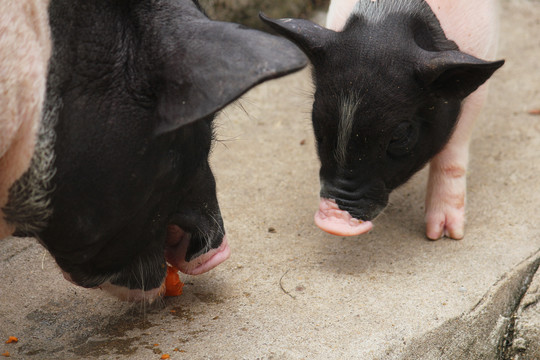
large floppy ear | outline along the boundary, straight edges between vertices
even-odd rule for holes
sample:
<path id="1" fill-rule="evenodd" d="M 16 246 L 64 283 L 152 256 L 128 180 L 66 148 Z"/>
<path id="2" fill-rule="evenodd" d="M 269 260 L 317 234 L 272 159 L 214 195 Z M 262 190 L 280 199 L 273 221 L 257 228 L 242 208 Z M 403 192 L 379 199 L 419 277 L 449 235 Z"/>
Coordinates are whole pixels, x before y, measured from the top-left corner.
<path id="1" fill-rule="evenodd" d="M 494 61 L 485 61 L 456 50 L 449 51 L 431 52 L 424 51 L 421 56 L 420 63 L 417 73 L 420 80 L 427 89 L 442 97 L 464 98 L 473 92 L 491 77 L 494 72 L 504 64 L 504 60 Z"/>
<path id="2" fill-rule="evenodd" d="M 259 83 L 288 74 L 307 66 L 307 58 L 294 44 L 280 37 L 247 28 L 237 24 L 209 20 L 201 14 L 184 14 L 175 17 L 159 32 L 160 50 L 156 58 L 160 65 L 157 89 L 157 108 L 160 120 L 155 131 L 157 135 L 170 131 L 213 114 L 220 110 Z M 171 31 L 171 21 L 174 27 Z"/>
<path id="3" fill-rule="evenodd" d="M 281 35 L 292 41 L 297 45 L 311 58 L 316 55 L 319 51 L 323 49 L 327 41 L 335 32 L 325 28 L 308 20 L 287 18 L 281 19 L 272 19 L 268 17 L 261 12 L 259 15 L 260 19 Z"/>

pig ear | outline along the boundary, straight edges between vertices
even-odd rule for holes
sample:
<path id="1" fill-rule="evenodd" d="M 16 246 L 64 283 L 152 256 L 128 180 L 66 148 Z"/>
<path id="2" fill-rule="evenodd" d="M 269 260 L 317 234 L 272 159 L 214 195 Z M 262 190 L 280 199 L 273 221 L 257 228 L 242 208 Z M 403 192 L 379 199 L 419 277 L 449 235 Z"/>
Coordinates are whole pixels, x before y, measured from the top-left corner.
<path id="1" fill-rule="evenodd" d="M 278 33 L 295 43 L 297 45 L 310 57 L 317 53 L 318 50 L 322 50 L 328 38 L 335 32 L 320 26 L 308 20 L 287 18 L 283 19 L 271 19 L 261 12 L 259 15 L 260 19 L 267 24 Z"/>
<path id="2" fill-rule="evenodd" d="M 161 120 L 155 131 L 156 135 L 175 130 L 180 127 L 213 114 L 220 110 L 256 85 L 267 80 L 283 76 L 303 68 L 307 65 L 307 58 L 294 44 L 280 37 L 249 29 L 237 24 L 205 20 L 184 24 L 180 33 L 175 34 L 168 44 L 173 50 L 167 51 L 160 77 L 162 81 L 158 93 L 158 112 Z M 177 39 L 187 39 L 182 41 Z"/>
<path id="3" fill-rule="evenodd" d="M 444 97 L 449 97 L 464 98 L 474 91 L 492 76 L 492 74 L 504 64 L 504 60 L 490 62 L 481 60 L 477 58 L 458 51 L 445 51 L 434 53 L 427 53 L 428 61 L 422 61 L 423 64 L 418 72 L 421 80 L 428 89 Z"/>

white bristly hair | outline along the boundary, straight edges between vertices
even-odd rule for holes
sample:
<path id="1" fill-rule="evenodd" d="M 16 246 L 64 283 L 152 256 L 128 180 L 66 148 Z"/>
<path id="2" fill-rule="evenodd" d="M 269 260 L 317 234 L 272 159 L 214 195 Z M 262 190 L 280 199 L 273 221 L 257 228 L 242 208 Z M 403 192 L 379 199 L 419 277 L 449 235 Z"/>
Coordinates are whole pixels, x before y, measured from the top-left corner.
<path id="1" fill-rule="evenodd" d="M 27 235 L 32 235 L 36 234 L 45 227 L 52 213 L 52 209 L 50 205 L 50 194 L 52 190 L 51 182 L 55 172 L 54 161 L 55 157 L 54 150 L 54 145 L 56 137 L 54 127 L 57 121 L 60 101 L 55 99 L 46 104 L 39 129 L 34 153 L 29 168 L 20 179 L 15 182 L 9 190 L 8 202 L 3 209 L 7 222 L 16 226 L 17 230 Z"/>
<path id="2" fill-rule="evenodd" d="M 431 12 L 429 6 L 424 0 L 359 0 L 356 4 L 352 12 L 352 15 L 362 16 L 366 20 L 375 23 L 382 21 L 390 14 L 395 13 L 405 13 L 413 15 L 416 14 L 420 15 L 421 14 L 427 12 L 428 16 Z"/>
<path id="3" fill-rule="evenodd" d="M 340 102 L 339 107 L 340 111 L 338 127 L 338 133 L 337 146 L 335 152 L 335 157 L 338 164 L 344 166 L 346 162 L 348 144 L 351 136 L 354 120 L 354 116 L 362 100 L 356 93 L 340 94 L 339 99 Z"/>

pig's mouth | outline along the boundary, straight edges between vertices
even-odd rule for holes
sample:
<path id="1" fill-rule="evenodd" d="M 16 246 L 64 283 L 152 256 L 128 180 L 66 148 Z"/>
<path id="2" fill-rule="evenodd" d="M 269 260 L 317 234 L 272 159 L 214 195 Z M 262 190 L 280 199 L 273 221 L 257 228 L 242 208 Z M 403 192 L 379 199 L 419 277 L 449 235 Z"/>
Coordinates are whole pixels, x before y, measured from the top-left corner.
<path id="1" fill-rule="evenodd" d="M 188 232 L 177 225 L 168 225 L 165 246 L 165 260 L 171 265 L 177 268 L 183 273 L 191 275 L 198 275 L 206 272 L 212 269 L 228 259 L 230 255 L 230 249 L 225 235 L 221 231 L 214 234 L 217 236 L 200 237 L 197 232 Z M 87 283 L 83 284 L 78 281 L 69 273 L 62 270 L 64 277 L 73 284 L 84 287 L 97 288 L 104 290 L 120 299 L 127 301 L 147 301 L 152 302 L 163 294 L 165 284 L 162 279 L 159 286 L 153 285 L 156 287 L 149 286 L 150 290 L 145 290 L 145 287 L 140 288 L 140 281 L 131 279 L 133 272 L 128 270 L 127 274 L 128 280 L 123 277 L 121 282 L 114 278 L 101 277 L 96 279 L 91 283 Z M 130 281 L 138 286 L 132 287 L 128 285 Z"/>
<path id="2" fill-rule="evenodd" d="M 335 200 L 324 198 L 321 197 L 318 210 L 314 217 L 315 223 L 321 230 L 334 235 L 343 236 L 354 236 L 363 234 L 370 231 L 372 229 L 373 225 L 371 221 L 364 221 L 354 218 L 348 211 L 340 209 Z"/>
<path id="3" fill-rule="evenodd" d="M 191 275 L 198 275 L 209 271 L 229 258 L 230 250 L 220 215 L 212 215 L 216 226 L 211 226 L 199 217 L 189 217 L 184 214 L 171 218 L 165 230 L 165 240 L 160 236 L 158 241 L 150 242 L 144 250 L 131 257 L 127 264 L 115 264 L 115 267 L 93 272 L 87 268 L 95 269 L 95 263 L 109 254 L 98 252 L 86 263 L 72 263 L 73 258 L 80 259 L 72 254 L 68 256 L 59 256 L 57 251 L 55 257 L 63 272 L 65 278 L 73 284 L 87 288 L 100 288 L 123 300 L 132 301 L 152 301 L 161 296 L 164 290 L 165 271 L 164 260 L 184 273 Z M 110 247 L 105 246 L 103 251 L 109 251 Z M 106 266 L 112 261 L 102 261 Z M 81 253 L 88 255 L 88 250 Z"/>
<path id="4" fill-rule="evenodd" d="M 199 239 L 196 233 L 186 231 L 178 225 L 170 224 L 167 228 L 167 234 L 165 252 L 165 259 L 170 265 L 174 266 L 184 273 L 191 275 L 198 275 L 207 272 L 220 264 L 229 258 L 230 254 L 230 250 L 226 235 L 217 240 L 209 238 L 207 239 Z M 221 243 L 218 247 L 213 247 L 213 242 Z"/>

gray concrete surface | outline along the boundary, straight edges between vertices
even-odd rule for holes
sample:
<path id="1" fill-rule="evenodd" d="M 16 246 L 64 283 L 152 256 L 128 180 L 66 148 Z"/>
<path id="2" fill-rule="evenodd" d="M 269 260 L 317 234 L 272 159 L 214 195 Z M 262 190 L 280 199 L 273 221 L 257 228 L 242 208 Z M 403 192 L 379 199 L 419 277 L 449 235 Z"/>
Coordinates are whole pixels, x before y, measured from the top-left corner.
<path id="1" fill-rule="evenodd" d="M 183 276 L 185 294 L 149 305 L 120 303 L 102 293 L 75 287 L 64 280 L 50 256 L 32 239 L 8 239 L 0 243 L 0 354 L 9 351 L 12 359 L 158 359 L 165 353 L 173 359 L 539 359 L 540 281 L 537 271 L 540 260 L 540 117 L 527 112 L 540 107 L 540 2 L 524 0 L 503 0 L 500 55 L 508 62 L 492 81 L 491 96 L 474 135 L 469 179 L 468 224 L 465 240 L 430 242 L 424 238 L 423 205 L 427 171 L 423 171 L 392 195 L 390 207 L 376 221 L 372 233 L 355 238 L 336 237 L 320 232 L 311 221 L 318 203 L 318 167 L 309 117 L 311 85 L 308 71 L 257 87 L 219 117 L 219 141 L 211 160 L 217 177 L 220 202 L 233 254 L 228 261 L 209 273 L 196 277 Z M 10 335 L 19 337 L 19 343 L 4 344 Z"/>
<path id="2" fill-rule="evenodd" d="M 199 0 L 199 2 L 212 19 L 239 23 L 254 28 L 270 30 L 266 25 L 259 20 L 258 15 L 259 11 L 262 11 L 269 16 L 274 18 L 295 17 L 309 18 L 317 10 L 324 10 L 328 9 L 329 0 Z"/>

